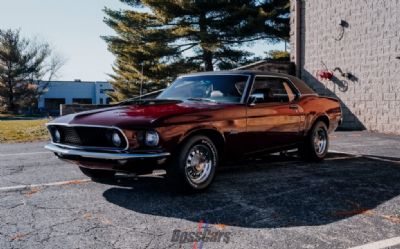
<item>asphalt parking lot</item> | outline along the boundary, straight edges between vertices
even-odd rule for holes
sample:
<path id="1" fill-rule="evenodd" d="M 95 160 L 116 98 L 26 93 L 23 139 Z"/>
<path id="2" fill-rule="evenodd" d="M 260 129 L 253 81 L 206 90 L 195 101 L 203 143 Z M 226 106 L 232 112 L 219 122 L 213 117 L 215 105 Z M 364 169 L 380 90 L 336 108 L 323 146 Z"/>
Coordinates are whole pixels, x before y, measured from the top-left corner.
<path id="1" fill-rule="evenodd" d="M 261 159 L 238 163 L 233 169 L 220 171 L 213 186 L 207 192 L 196 195 L 181 195 L 169 190 L 162 176 L 156 174 L 138 178 L 122 178 L 108 184 L 93 182 L 83 176 L 77 168 L 58 160 L 50 153 L 42 150 L 44 143 L 0 144 L 0 248 L 224 248 L 350 248 L 384 240 L 386 247 L 394 244 L 400 233 L 400 138 L 394 136 L 355 132 L 333 134 L 330 155 L 324 162 L 316 164 L 303 162 L 292 156 L 272 156 Z M 210 232 L 209 241 L 194 243 L 189 237 L 195 233 Z"/>

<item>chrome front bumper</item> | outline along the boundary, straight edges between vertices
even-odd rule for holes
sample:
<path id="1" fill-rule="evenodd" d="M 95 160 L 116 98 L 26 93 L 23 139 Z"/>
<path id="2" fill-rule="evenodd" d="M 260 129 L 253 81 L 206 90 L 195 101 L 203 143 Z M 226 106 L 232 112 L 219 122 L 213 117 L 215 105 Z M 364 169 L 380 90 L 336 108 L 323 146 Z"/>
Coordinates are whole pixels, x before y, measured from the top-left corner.
<path id="1" fill-rule="evenodd" d="M 59 146 L 52 144 L 46 144 L 45 149 L 49 150 L 62 156 L 77 156 L 87 158 L 97 159 L 116 160 L 141 159 L 150 158 L 154 159 L 167 157 L 171 154 L 167 152 L 157 153 L 120 153 L 98 152 L 93 152 L 75 149 L 63 148 Z"/>

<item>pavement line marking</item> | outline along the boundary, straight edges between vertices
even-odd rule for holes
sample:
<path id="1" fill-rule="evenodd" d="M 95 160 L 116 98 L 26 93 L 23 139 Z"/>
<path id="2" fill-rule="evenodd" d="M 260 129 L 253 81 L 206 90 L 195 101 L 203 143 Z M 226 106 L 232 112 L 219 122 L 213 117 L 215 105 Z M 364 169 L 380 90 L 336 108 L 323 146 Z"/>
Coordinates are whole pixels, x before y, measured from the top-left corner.
<path id="1" fill-rule="evenodd" d="M 0 187 L 0 192 L 14 191 L 23 190 L 40 187 L 58 186 L 72 184 L 77 184 L 82 183 L 89 182 L 92 180 L 90 179 L 79 179 L 77 180 L 62 181 L 49 183 L 38 184 L 18 185 L 14 186 L 2 187 Z"/>
<path id="2" fill-rule="evenodd" d="M 400 237 L 396 237 L 392 238 L 370 243 L 363 245 L 350 248 L 348 249 L 379 249 L 388 248 L 400 244 Z"/>
<path id="3" fill-rule="evenodd" d="M 342 154 L 352 156 L 363 156 L 360 154 L 346 152 L 335 150 L 330 150 L 327 152 Z"/>
<path id="4" fill-rule="evenodd" d="M 341 160 L 350 159 L 362 157 L 363 156 L 356 156 L 350 155 L 348 156 L 335 157 L 329 158 L 324 158 L 324 161 L 328 161 Z"/>
<path id="5" fill-rule="evenodd" d="M 387 159 L 377 157 L 373 156 L 362 156 L 369 159 L 370 159 L 382 161 L 386 162 L 390 162 L 400 164 L 400 161 L 398 161 Z"/>
<path id="6" fill-rule="evenodd" d="M 333 150 L 329 150 L 329 152 L 336 153 L 345 154 L 350 155 L 356 157 L 364 157 L 364 158 L 376 160 L 385 162 L 389 162 L 393 163 L 400 164 L 400 161 L 393 160 L 382 158 L 375 156 L 364 155 L 360 154 L 344 152 L 340 151 Z"/>
<path id="7" fill-rule="evenodd" d="M 38 152 L 31 152 L 21 153 L 5 154 L 0 154 L 0 157 L 12 156 L 25 155 L 41 154 L 49 154 L 53 152 L 44 151 L 40 151 Z"/>

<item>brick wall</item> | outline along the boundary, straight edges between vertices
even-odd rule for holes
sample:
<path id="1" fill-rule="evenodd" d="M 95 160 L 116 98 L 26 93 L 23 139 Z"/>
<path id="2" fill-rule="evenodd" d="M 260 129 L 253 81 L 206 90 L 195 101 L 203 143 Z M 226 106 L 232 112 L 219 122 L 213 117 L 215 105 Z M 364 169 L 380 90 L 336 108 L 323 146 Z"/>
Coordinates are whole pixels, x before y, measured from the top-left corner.
<path id="1" fill-rule="evenodd" d="M 300 55 L 301 78 L 320 94 L 325 95 L 335 96 L 341 99 L 343 108 L 345 114 L 342 128 L 349 129 L 366 129 L 380 132 L 400 134 L 400 59 L 395 58 L 400 56 L 400 0 L 303 0 L 301 14 L 301 34 Z M 324 69 L 324 63 L 329 70 L 339 67 L 343 71 L 352 74 L 349 80 L 336 71 L 332 80 L 318 80 L 316 74 L 318 70 Z M 291 60 L 296 61 L 295 17 L 296 7 L 296 0 L 291 0 L 291 43 L 292 49 Z M 344 20 L 344 29 L 339 25 L 340 20 Z"/>

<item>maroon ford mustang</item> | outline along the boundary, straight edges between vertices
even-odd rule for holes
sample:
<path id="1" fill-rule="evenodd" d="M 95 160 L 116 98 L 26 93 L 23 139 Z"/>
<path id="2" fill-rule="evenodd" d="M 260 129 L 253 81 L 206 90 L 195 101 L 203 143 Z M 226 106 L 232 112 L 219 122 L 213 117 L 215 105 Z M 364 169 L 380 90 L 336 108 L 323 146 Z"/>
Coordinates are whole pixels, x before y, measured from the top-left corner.
<path id="1" fill-rule="evenodd" d="M 102 178 L 113 177 L 116 172 L 129 172 L 137 174 L 151 173 L 155 169 L 165 169 L 171 182 L 187 190 L 203 190 L 211 184 L 218 164 L 222 161 L 236 160 L 247 156 L 296 148 L 304 159 L 317 161 L 323 159 L 327 153 L 329 142 L 328 133 L 335 130 L 341 121 L 341 108 L 338 100 L 319 96 L 302 81 L 289 75 L 250 71 L 226 71 L 201 73 L 181 76 L 169 87 L 153 99 L 131 99 L 107 108 L 73 114 L 61 117 L 47 124 L 53 141 L 45 147 L 60 158 L 79 165 L 83 173 L 93 178 Z"/>

